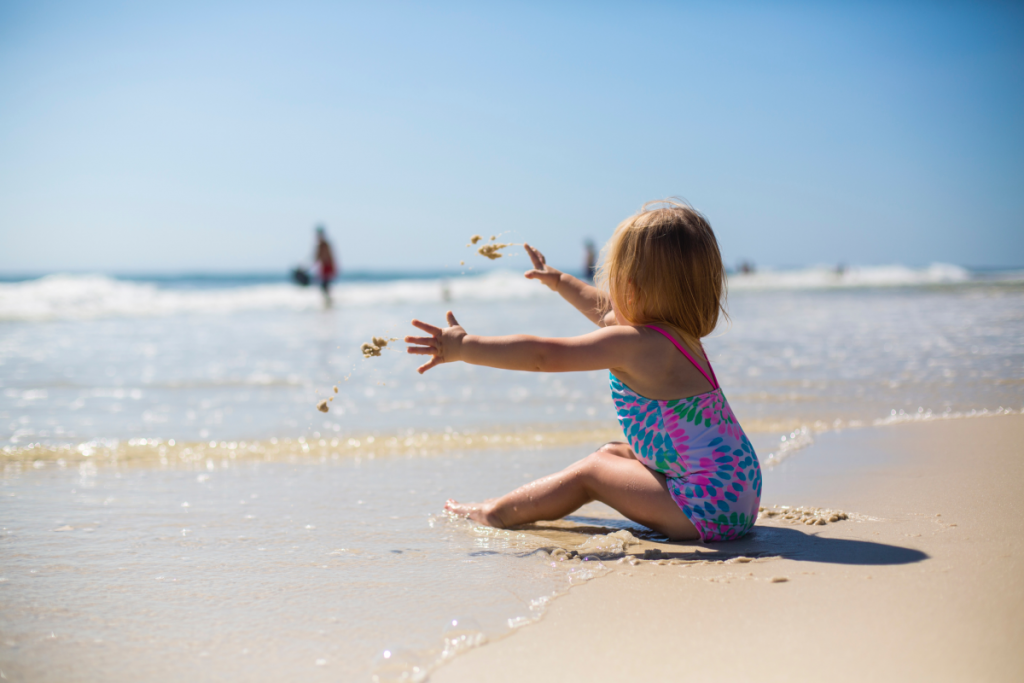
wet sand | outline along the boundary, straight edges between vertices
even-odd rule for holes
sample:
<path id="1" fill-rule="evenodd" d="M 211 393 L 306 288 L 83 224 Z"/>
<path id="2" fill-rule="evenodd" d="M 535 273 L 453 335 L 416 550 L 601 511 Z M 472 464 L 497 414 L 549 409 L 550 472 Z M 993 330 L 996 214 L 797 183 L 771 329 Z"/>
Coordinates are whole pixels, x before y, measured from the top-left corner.
<path id="1" fill-rule="evenodd" d="M 849 519 L 823 525 L 796 525 L 779 517 L 761 520 L 749 539 L 718 545 L 658 544 L 663 562 L 614 563 L 615 572 L 575 588 L 553 603 L 543 620 L 454 659 L 430 677 L 436 683 L 471 681 L 660 680 L 859 681 L 1024 681 L 1024 532 L 1020 529 L 1024 502 L 1019 487 L 1024 478 L 1024 415 L 1013 415 L 875 427 L 822 435 L 812 447 L 766 474 L 764 505 L 812 506 L 847 511 Z M 656 556 L 645 541 L 646 556 Z"/>

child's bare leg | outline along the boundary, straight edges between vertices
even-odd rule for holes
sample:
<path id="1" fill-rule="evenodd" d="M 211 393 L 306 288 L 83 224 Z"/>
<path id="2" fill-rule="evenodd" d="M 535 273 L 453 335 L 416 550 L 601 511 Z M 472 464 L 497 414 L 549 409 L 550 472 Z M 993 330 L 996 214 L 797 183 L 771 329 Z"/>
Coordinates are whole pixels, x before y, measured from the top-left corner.
<path id="1" fill-rule="evenodd" d="M 664 477 L 650 470 L 637 460 L 628 445 L 620 443 L 609 444 L 558 473 L 539 479 L 497 499 L 477 504 L 461 504 L 449 500 L 446 509 L 469 517 L 479 523 L 502 528 L 511 527 L 538 521 L 560 519 L 587 503 L 596 500 L 609 505 L 628 518 L 663 534 L 674 540 L 691 540 L 699 537 L 697 531 L 669 494 Z"/>

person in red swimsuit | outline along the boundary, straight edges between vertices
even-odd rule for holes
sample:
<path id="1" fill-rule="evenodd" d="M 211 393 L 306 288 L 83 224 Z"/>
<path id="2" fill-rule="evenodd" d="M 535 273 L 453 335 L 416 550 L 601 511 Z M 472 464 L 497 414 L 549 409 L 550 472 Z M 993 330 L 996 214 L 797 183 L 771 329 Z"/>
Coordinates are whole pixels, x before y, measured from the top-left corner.
<path id="1" fill-rule="evenodd" d="M 319 226 L 316 231 L 317 233 L 317 245 L 314 260 L 318 267 L 322 290 L 324 295 L 325 305 L 331 306 L 330 289 L 330 284 L 332 279 L 337 275 L 338 271 L 332 249 L 325 236 L 325 231 L 323 226 Z"/>

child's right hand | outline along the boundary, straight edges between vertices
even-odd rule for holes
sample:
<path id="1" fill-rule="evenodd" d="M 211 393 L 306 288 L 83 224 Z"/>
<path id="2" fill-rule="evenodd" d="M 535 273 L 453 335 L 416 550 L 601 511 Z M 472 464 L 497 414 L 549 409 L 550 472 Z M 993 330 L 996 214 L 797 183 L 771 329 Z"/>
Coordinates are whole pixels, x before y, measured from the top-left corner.
<path id="1" fill-rule="evenodd" d="M 543 254 L 528 244 L 524 244 L 524 248 L 530 257 L 534 268 L 524 274 L 527 279 L 538 279 L 552 290 L 557 292 L 562 272 L 546 264 L 546 260 Z"/>
<path id="2" fill-rule="evenodd" d="M 408 354 L 432 355 L 431 360 L 417 368 L 417 372 L 421 374 L 434 367 L 443 363 L 456 361 L 461 359 L 461 353 L 462 339 L 468 334 L 457 321 L 452 312 L 448 311 L 446 316 L 449 327 L 443 329 L 415 319 L 411 321 L 414 326 L 430 334 L 430 337 L 421 337 L 405 336 L 404 341 L 410 345 L 407 349 Z"/>

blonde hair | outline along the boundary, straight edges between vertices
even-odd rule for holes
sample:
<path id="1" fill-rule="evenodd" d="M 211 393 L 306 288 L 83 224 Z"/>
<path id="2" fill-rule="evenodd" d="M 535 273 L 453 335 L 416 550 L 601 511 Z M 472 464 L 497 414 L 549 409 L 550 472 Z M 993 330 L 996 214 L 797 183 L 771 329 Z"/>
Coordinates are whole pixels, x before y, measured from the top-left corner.
<path id="1" fill-rule="evenodd" d="M 640 212 L 622 221 L 602 251 L 602 262 L 596 274 L 596 281 L 625 320 L 634 325 L 663 325 L 674 329 L 693 350 L 701 349 L 700 339 L 710 334 L 716 327 L 720 313 L 728 319 L 724 306 L 726 291 L 725 271 L 716 238 L 707 219 L 689 205 L 673 199 L 645 203 Z"/>

